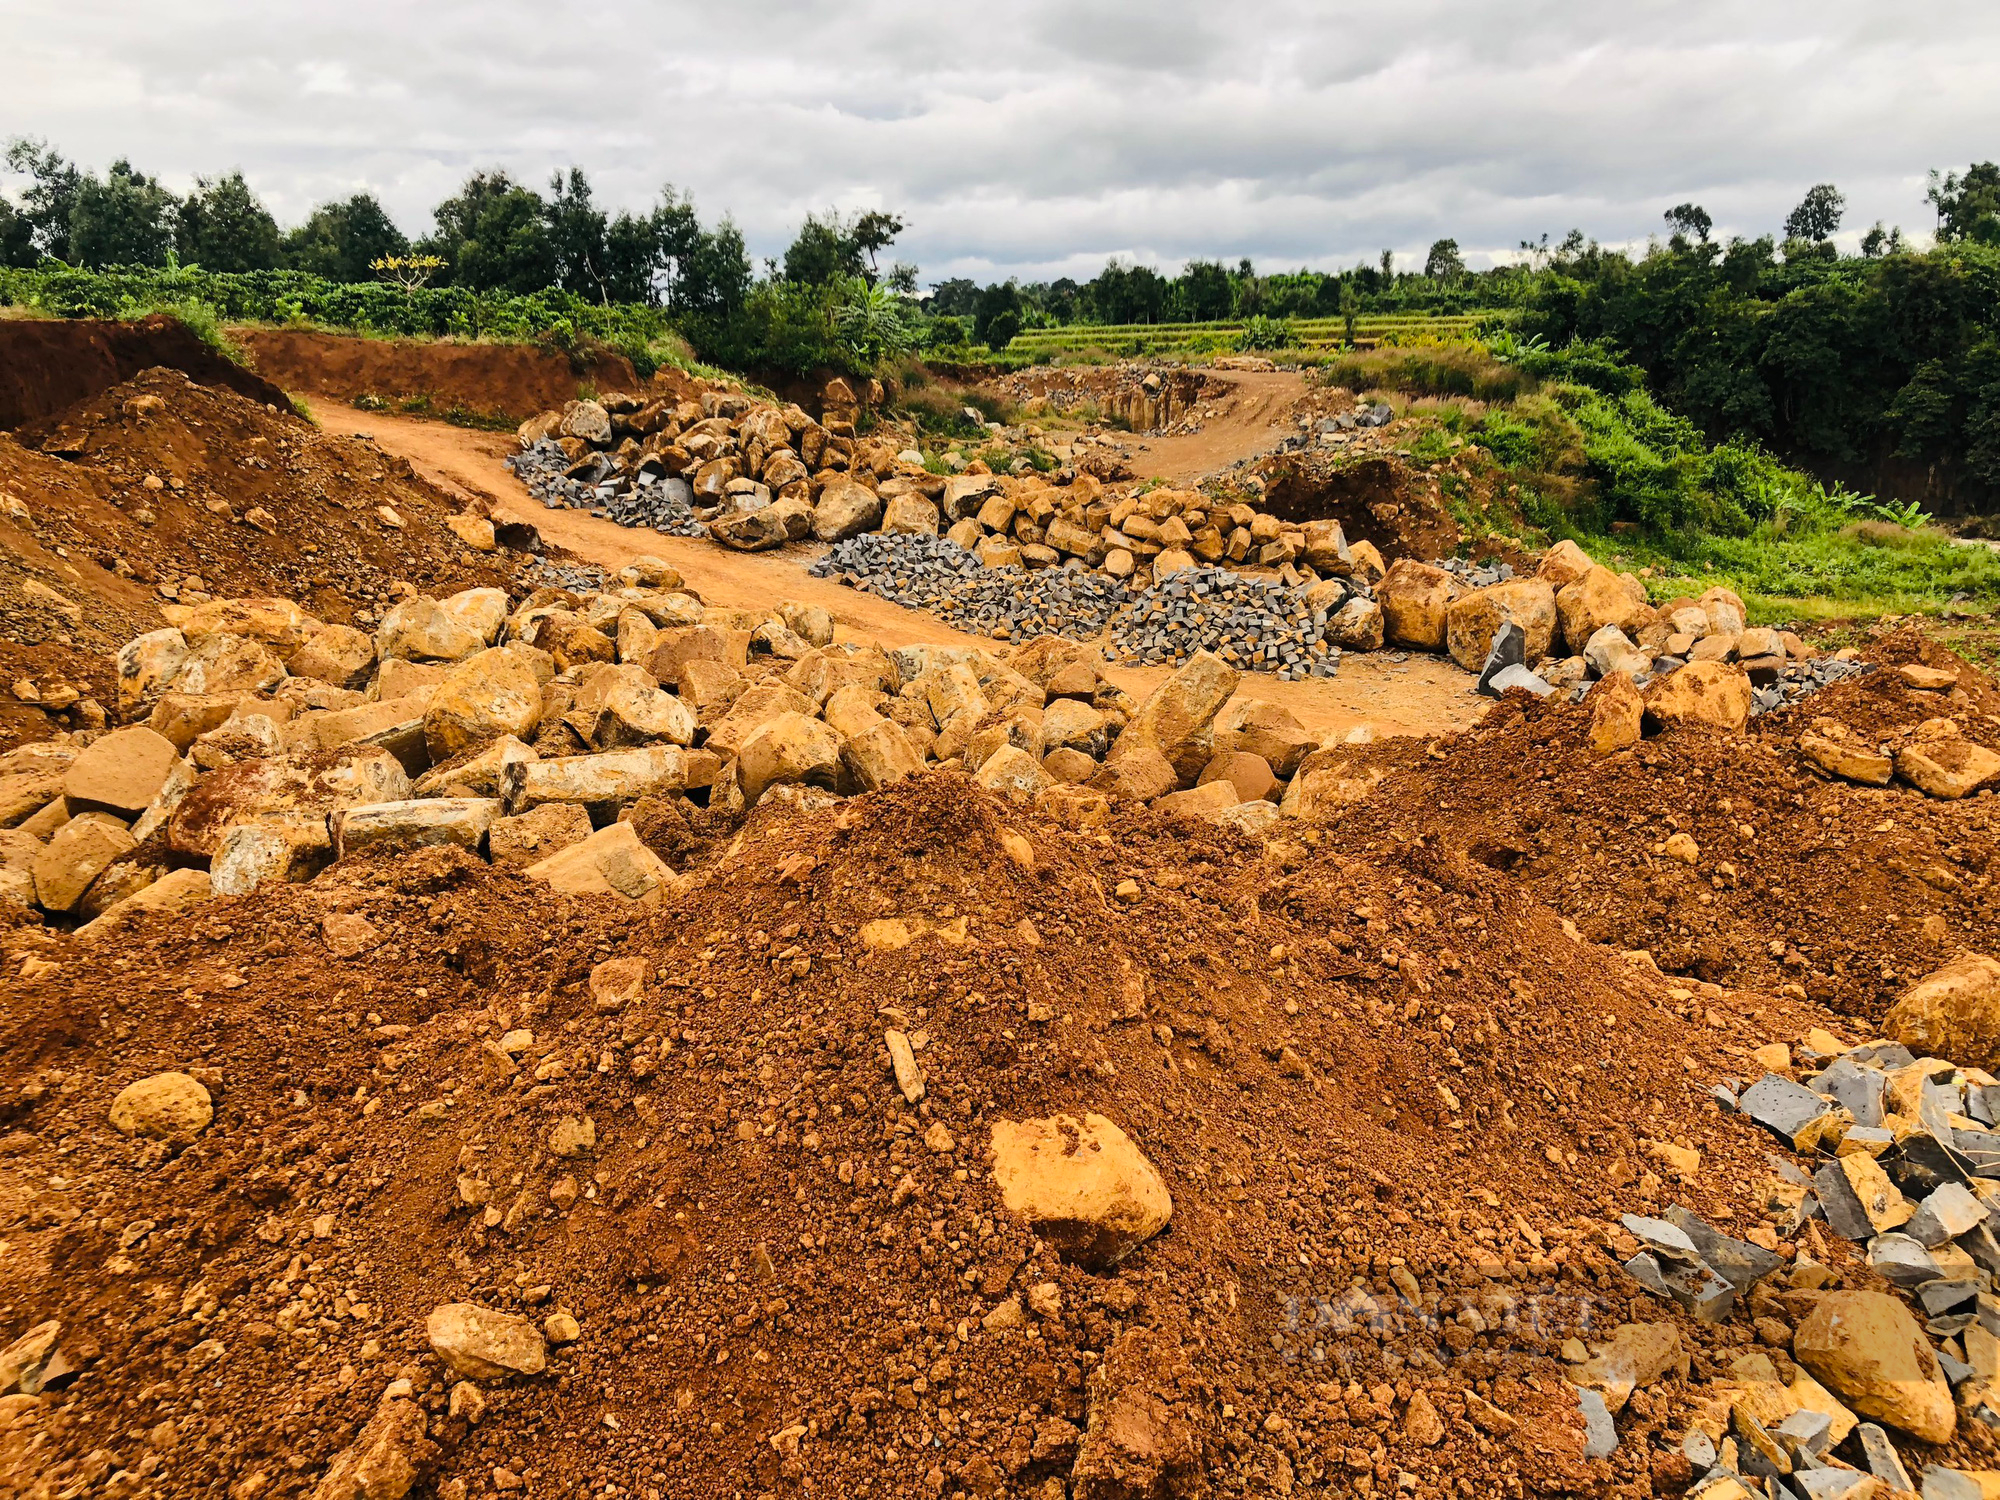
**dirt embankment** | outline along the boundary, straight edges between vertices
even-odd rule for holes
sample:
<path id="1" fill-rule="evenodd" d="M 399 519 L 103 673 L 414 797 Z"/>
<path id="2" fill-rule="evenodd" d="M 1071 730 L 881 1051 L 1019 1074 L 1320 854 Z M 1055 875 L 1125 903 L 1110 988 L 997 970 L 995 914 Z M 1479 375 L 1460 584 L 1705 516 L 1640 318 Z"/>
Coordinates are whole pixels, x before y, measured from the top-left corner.
<path id="1" fill-rule="evenodd" d="M 400 403 L 423 401 L 439 413 L 455 409 L 516 421 L 577 398 L 586 389 L 605 391 L 637 390 L 644 384 L 624 356 L 602 351 L 575 359 L 538 345 L 386 340 L 293 329 L 238 328 L 231 331 L 257 371 L 296 393 L 348 402 L 365 395 Z"/>
<path id="2" fill-rule="evenodd" d="M 216 353 L 171 317 L 153 316 L 138 322 L 38 319 L 0 319 L 0 432 L 46 418 L 155 366 L 177 369 L 200 384 L 230 389 L 260 404 L 288 406 L 285 390 Z"/>
<path id="3" fill-rule="evenodd" d="M 473 501 L 418 476 L 408 463 L 350 435 L 322 432 L 296 414 L 155 367 L 0 439 L 0 747 L 90 722 L 90 707 L 112 702 L 111 655 L 124 640 L 159 626 L 162 601 L 195 603 L 208 596 L 276 595 L 301 600 L 326 620 L 343 624 L 394 601 L 401 586 L 436 592 L 512 581 L 521 563 L 515 554 L 475 554 L 444 519 Z"/>

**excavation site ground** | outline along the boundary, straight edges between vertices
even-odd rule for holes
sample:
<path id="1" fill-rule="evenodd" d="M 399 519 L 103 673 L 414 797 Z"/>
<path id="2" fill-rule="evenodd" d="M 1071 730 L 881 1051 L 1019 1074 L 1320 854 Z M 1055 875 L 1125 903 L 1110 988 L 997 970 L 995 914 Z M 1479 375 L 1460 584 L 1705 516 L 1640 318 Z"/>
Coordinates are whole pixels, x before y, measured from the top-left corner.
<path id="1" fill-rule="evenodd" d="M 31 1497 L 994 1497 L 1125 1500 L 1212 1495 L 1845 1497 L 2000 1495 L 2000 901 L 1993 890 L 2000 690 L 1942 618 L 1759 621 L 1729 588 L 1672 594 L 1658 575 L 1567 541 L 1535 550 L 1466 529 L 1491 492 L 1476 447 L 1415 443 L 1422 413 L 1255 358 L 1037 368 L 950 390 L 966 434 L 940 446 L 880 382 L 832 377 L 782 390 L 502 345 L 410 344 L 258 329 L 237 364 L 167 324 L 0 323 L 0 1492 Z"/>

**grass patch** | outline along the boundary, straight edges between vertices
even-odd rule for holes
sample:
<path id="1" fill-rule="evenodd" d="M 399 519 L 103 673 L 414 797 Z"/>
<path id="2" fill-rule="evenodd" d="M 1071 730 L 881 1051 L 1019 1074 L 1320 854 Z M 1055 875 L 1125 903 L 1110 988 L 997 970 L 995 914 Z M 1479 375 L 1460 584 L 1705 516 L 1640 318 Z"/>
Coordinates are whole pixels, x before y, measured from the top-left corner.
<path id="1" fill-rule="evenodd" d="M 355 409 L 372 412 L 398 414 L 439 421 L 464 428 L 488 431 L 512 431 L 520 425 L 520 419 L 498 409 L 483 411 L 457 403 L 440 405 L 429 392 L 397 397 L 387 397 L 372 393 L 364 393 L 353 398 L 351 404 Z"/>
<path id="2" fill-rule="evenodd" d="M 1509 402 L 1535 392 L 1541 382 L 1517 365 L 1501 362 L 1483 344 L 1463 343 L 1374 349 L 1333 355 L 1319 364 L 1317 378 L 1323 384 L 1358 391 L 1390 391 L 1417 397 L 1467 397 L 1490 403 Z"/>

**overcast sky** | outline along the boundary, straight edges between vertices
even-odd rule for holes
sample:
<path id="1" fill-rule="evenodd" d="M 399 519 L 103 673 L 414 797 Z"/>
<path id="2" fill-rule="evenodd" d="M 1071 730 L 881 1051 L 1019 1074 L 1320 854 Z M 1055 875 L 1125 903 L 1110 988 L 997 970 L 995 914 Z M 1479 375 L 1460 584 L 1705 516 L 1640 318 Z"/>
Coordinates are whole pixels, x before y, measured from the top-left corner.
<path id="1" fill-rule="evenodd" d="M 1847 194 L 1846 245 L 1878 218 L 1926 235 L 1925 172 L 2000 157 L 2000 4 L 1942 0 L 1918 7 L 1836 0 L 1514 0 L 1510 3 L 1110 0 L 709 0 L 705 3 L 340 0 L 333 4 L 0 0 L 0 135 L 40 135 L 92 168 L 123 154 L 176 187 L 239 166 L 285 225 L 324 199 L 370 189 L 413 235 L 430 228 L 430 208 L 475 168 L 499 166 L 538 184 L 558 165 L 583 164 L 604 204 L 643 208 L 666 181 L 693 191 L 705 219 L 732 214 L 757 256 L 779 254 L 807 209 L 887 207 L 910 225 L 895 254 L 920 265 L 924 278 L 1092 275 L 1114 254 L 1172 269 L 1194 256 L 1252 257 L 1261 269 L 1336 267 L 1393 247 L 1406 260 L 1451 235 L 1476 266 L 1507 256 L 1522 239 L 1579 227 L 1605 242 L 1643 242 L 1675 202 L 1703 203 L 1724 233 L 1771 233 L 1811 183 L 1832 180 Z"/>

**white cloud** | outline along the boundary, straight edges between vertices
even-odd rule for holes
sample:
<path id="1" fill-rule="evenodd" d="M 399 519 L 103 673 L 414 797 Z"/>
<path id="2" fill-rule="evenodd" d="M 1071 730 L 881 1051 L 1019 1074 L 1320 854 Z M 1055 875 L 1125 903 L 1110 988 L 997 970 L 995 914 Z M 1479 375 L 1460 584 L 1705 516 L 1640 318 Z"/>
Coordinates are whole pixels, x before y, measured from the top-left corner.
<path id="1" fill-rule="evenodd" d="M 1810 184 L 1831 179 L 1847 193 L 1850 235 L 1879 218 L 1925 232 L 1924 172 L 1995 155 L 2000 96 L 1990 85 L 2000 9 L 1953 0 L 1914 10 L 1836 0 L 1742 3 L 1417 0 L 1391 10 L 1263 0 L 1218 7 L 1181 0 L 1027 0 L 977 6 L 952 0 L 785 0 L 751 5 L 350 0 L 323 8 L 202 0 L 146 9 L 104 0 L 15 0 L 0 11 L 0 55 L 10 59 L 0 133 L 44 135 L 87 165 L 125 155 L 174 184 L 239 166 L 287 223 L 326 198 L 372 188 L 410 231 L 473 168 L 501 165 L 528 181 L 581 162 L 605 202 L 640 207 L 668 180 L 694 191 L 706 215 L 733 214 L 759 255 L 778 254 L 808 208 L 889 206 L 911 226 L 896 253 L 936 276 L 1091 274 L 1113 253 L 1173 267 L 1193 255 L 1250 256 L 1265 267 L 1348 264 L 1391 246 L 1407 259 L 1448 234 L 1480 260 L 1576 225 L 1606 242 L 1643 241 L 1672 202 L 1703 202 L 1724 232 L 1769 233 Z"/>

